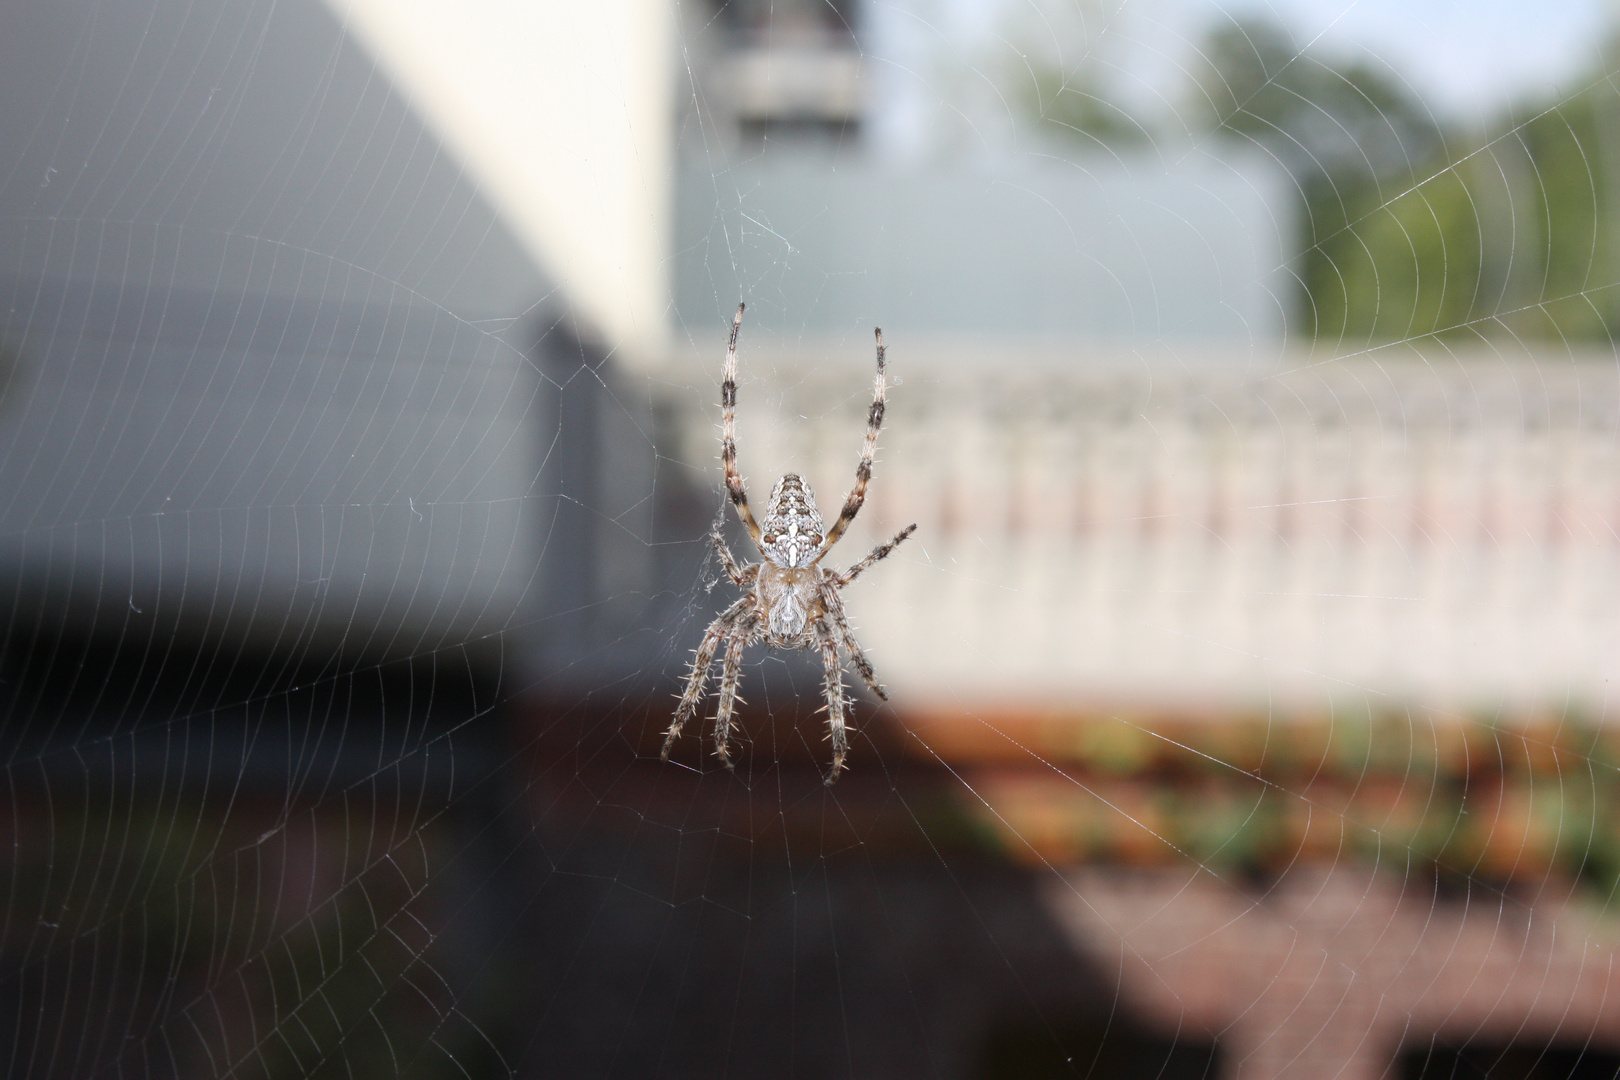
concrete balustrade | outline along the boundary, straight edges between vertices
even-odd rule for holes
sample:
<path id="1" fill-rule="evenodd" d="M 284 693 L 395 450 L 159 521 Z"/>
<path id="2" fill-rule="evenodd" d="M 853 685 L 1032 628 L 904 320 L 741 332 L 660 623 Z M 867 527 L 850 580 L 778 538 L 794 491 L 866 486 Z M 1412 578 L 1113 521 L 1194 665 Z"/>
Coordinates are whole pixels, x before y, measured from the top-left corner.
<path id="1" fill-rule="evenodd" d="M 1610 678 L 1620 674 L 1620 384 L 1613 356 L 1399 347 L 1336 360 L 1289 356 L 1259 360 L 1192 350 L 1151 355 L 1099 348 L 931 346 L 900 341 L 891 350 L 894 387 L 868 508 L 834 558 L 845 563 L 914 519 L 917 538 L 850 590 L 848 606 L 901 708 L 1123 704 L 1173 710 L 1315 709 L 1348 699 L 1376 708 L 1412 703 L 1466 710 L 1562 708 L 1608 713 Z M 739 428 L 742 467 L 760 501 L 780 472 L 798 469 L 813 481 L 825 512 L 836 512 L 856 458 L 867 397 L 868 346 L 858 341 L 786 348 L 745 340 Z M 682 457 L 713 461 L 716 409 L 688 394 L 681 409 Z"/>

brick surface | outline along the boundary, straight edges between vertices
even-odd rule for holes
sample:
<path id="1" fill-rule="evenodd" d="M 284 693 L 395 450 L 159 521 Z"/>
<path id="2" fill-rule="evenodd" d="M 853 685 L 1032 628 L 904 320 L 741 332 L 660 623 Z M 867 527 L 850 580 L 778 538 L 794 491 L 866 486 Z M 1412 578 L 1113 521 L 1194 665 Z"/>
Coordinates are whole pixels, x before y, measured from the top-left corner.
<path id="1" fill-rule="evenodd" d="M 1111 962 L 1123 1003 L 1166 1032 L 1191 1031 L 1220 1040 L 1231 1080 L 1335 1077 L 1344 1080 L 1373 1080 L 1390 1075 L 1402 1045 L 1470 1041 L 1620 1046 L 1620 928 L 1554 882 L 1510 895 L 1478 885 L 1456 896 L 1405 887 L 1400 879 L 1358 866 L 1292 872 L 1268 888 L 1237 887 L 1198 869 L 1074 870 L 1048 890 L 1046 901 L 1081 949 Z"/>

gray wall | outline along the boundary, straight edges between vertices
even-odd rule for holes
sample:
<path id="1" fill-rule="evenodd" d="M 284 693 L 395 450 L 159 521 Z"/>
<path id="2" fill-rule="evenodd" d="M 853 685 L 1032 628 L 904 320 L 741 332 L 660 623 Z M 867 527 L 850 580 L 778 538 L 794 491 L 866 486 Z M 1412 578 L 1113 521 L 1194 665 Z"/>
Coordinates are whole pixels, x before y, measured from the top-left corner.
<path id="1" fill-rule="evenodd" d="M 523 619 L 550 494 L 537 485 L 548 435 L 532 426 L 553 388 L 539 373 L 535 322 L 512 320 L 548 295 L 548 287 L 470 182 L 317 1 L 105 4 L 80 0 L 0 9 L 0 338 L 10 371 L 0 402 L 0 579 L 14 634 L 29 602 L 48 595 L 117 634 L 157 625 L 248 636 L 273 648 L 310 644 L 390 655 L 485 639 Z"/>
<path id="2" fill-rule="evenodd" d="M 749 300 L 752 328 L 805 334 L 865 332 L 875 323 L 897 333 L 1054 338 L 1159 338 L 1268 343 L 1281 338 L 1293 283 L 1283 266 L 1294 198 L 1285 174 L 1259 160 L 1222 161 L 1189 152 L 1185 161 L 1029 159 L 1016 165 L 906 171 L 849 158 L 780 154 L 729 164 L 711 157 L 690 161 L 677 186 L 676 308 L 684 326 L 709 327 L 726 320 L 740 297 Z"/>
<path id="3" fill-rule="evenodd" d="M 5 4 L 0 16 L 0 268 L 19 274 L 243 293 L 282 293 L 385 303 L 416 297 L 473 319 L 522 311 L 546 291 L 538 274 L 470 182 L 318 0 L 231 0 L 201 5 L 169 0 L 124 4 L 64 0 L 53 4 Z M 10 299 L 8 322 L 27 317 L 25 296 Z"/>

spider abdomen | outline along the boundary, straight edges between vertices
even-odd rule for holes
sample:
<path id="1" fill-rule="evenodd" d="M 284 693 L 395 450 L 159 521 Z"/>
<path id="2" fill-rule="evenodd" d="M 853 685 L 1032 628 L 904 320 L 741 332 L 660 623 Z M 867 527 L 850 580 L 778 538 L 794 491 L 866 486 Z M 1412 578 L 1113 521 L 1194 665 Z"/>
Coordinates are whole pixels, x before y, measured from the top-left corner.
<path id="1" fill-rule="evenodd" d="M 766 614 L 767 640 L 774 646 L 798 646 L 806 643 L 807 629 L 812 619 L 821 614 L 822 604 L 820 598 L 820 571 L 815 568 L 782 568 L 766 562 L 761 568 L 755 590 L 757 604 Z"/>

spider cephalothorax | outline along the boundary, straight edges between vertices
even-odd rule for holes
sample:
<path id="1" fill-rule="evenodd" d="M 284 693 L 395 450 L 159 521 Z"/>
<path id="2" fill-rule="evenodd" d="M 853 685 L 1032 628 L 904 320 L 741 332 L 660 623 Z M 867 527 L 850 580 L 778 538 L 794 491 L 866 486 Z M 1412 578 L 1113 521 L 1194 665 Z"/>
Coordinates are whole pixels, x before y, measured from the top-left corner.
<path id="1" fill-rule="evenodd" d="M 722 641 L 726 646 L 715 723 L 716 754 L 730 767 L 728 735 L 738 696 L 743 648 L 756 640 L 780 648 L 819 648 L 823 658 L 825 695 L 833 757 L 827 783 L 837 778 L 847 756 L 846 703 L 841 671 L 841 653 L 878 697 L 888 699 L 847 623 L 839 591 L 907 538 L 917 526 L 909 526 L 842 574 L 819 565 L 822 559 L 850 525 L 863 505 L 885 407 L 885 352 L 881 330 L 876 331 L 877 367 L 866 435 L 853 486 L 833 527 L 826 531 L 809 485 L 797 474 L 785 474 L 773 489 L 762 524 L 754 519 L 735 460 L 736 347 L 744 306 L 740 303 L 731 328 L 722 387 L 723 429 L 721 455 L 728 495 L 764 561 L 739 568 L 717 527 L 711 538 L 730 581 L 748 591 L 712 621 L 699 645 L 662 751 L 665 760 L 681 730 L 700 704 L 709 672 Z"/>

